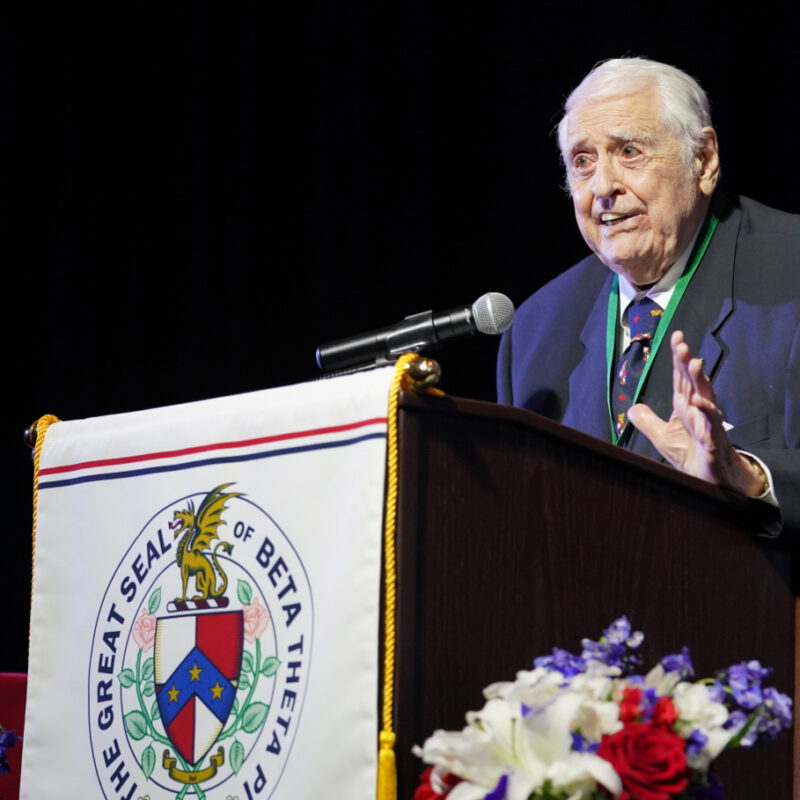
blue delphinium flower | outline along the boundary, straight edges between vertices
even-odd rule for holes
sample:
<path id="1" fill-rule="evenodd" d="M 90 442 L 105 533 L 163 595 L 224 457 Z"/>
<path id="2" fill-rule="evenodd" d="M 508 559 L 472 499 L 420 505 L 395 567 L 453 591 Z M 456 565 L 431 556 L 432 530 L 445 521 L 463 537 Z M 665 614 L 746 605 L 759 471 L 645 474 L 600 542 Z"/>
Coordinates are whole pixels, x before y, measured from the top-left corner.
<path id="1" fill-rule="evenodd" d="M 728 695 L 724 686 L 720 679 L 716 679 L 713 683 L 708 685 L 709 696 L 713 702 L 722 703 L 726 701 Z"/>
<path id="2" fill-rule="evenodd" d="M 661 659 L 661 666 L 668 672 L 678 672 L 682 679 L 691 679 L 694 675 L 694 670 L 689 649 L 685 645 L 680 653 L 668 655 Z"/>
<path id="3" fill-rule="evenodd" d="M 751 710 L 759 706 L 764 701 L 761 687 L 761 680 L 769 675 L 771 670 L 761 668 L 759 661 L 750 661 L 731 666 L 727 672 L 728 684 L 737 703 L 744 709 Z"/>
<path id="4" fill-rule="evenodd" d="M 763 691 L 763 704 L 757 711 L 752 727 L 754 741 L 759 742 L 776 739 L 783 729 L 791 728 L 792 722 L 791 699 L 780 693 L 773 687 L 765 687 Z"/>
<path id="5" fill-rule="evenodd" d="M 631 624 L 625 615 L 612 622 L 608 628 L 603 631 L 603 638 L 609 642 L 615 644 L 623 644 L 631 635 L 632 631 Z"/>
<path id="6" fill-rule="evenodd" d="M 508 775 L 502 775 L 494 789 L 492 791 L 485 795 L 484 800 L 504 800 L 506 797 L 506 789 L 508 781 Z"/>
<path id="7" fill-rule="evenodd" d="M 737 745 L 744 748 L 750 748 L 757 742 L 759 734 L 759 727 L 756 719 L 752 719 L 744 710 L 736 709 L 730 713 L 728 720 L 724 723 L 723 728 L 728 729 L 733 729 L 740 731 L 747 726 L 744 733 Z"/>
<path id="8" fill-rule="evenodd" d="M 534 667 L 543 667 L 552 671 L 558 671 L 568 678 L 586 671 L 586 662 L 581 658 L 561 648 L 553 648 L 552 655 L 537 657 L 534 661 Z"/>
<path id="9" fill-rule="evenodd" d="M 600 743 L 598 742 L 592 742 L 584 737 L 579 731 L 574 731 L 571 733 L 572 741 L 572 750 L 579 752 L 587 752 L 594 753 L 599 749 Z"/>
<path id="10" fill-rule="evenodd" d="M 779 692 L 773 687 L 766 687 L 763 692 L 765 706 L 780 723 L 783 727 L 787 728 L 791 727 L 792 721 L 792 700 L 787 696 Z"/>
<path id="11" fill-rule="evenodd" d="M 5 774 L 10 772 L 10 767 L 7 761 L 6 754 L 8 749 L 10 749 L 20 738 L 12 731 L 5 731 L 0 725 L 0 774 Z"/>
<path id="12" fill-rule="evenodd" d="M 721 694 L 721 699 L 731 710 L 730 716 L 724 727 L 728 729 L 744 730 L 738 745 L 747 748 L 766 740 L 776 738 L 783 729 L 791 727 L 792 715 L 792 700 L 772 687 L 762 687 L 761 682 L 771 674 L 771 669 L 762 667 L 759 661 L 754 660 L 733 665 L 725 672 L 718 673 L 715 683 L 710 688 L 712 699 L 717 700 Z"/>
<path id="13" fill-rule="evenodd" d="M 699 730 L 697 729 L 693 729 L 690 734 L 689 738 L 687 739 L 686 752 L 687 756 L 692 757 L 697 756 L 708 742 L 708 737 Z"/>
<path id="14" fill-rule="evenodd" d="M 608 667 L 618 668 L 622 675 L 630 675 L 641 663 L 641 658 L 637 651 L 641 645 L 644 637 L 640 631 L 633 632 L 627 617 L 623 616 L 616 620 L 603 632 L 603 636 L 597 641 L 586 639 L 582 641 L 583 652 L 581 657 L 587 662 L 599 662 Z"/>
<path id="15" fill-rule="evenodd" d="M 739 709 L 731 711 L 727 720 L 723 726 L 725 729 L 740 728 L 747 722 L 748 716 L 745 712 Z"/>

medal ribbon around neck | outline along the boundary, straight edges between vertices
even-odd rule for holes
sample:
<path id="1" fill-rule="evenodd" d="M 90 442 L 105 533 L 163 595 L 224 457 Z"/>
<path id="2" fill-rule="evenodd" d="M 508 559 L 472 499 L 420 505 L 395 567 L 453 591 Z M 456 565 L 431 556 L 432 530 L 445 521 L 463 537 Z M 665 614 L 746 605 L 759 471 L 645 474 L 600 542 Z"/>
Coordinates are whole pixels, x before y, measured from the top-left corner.
<path id="1" fill-rule="evenodd" d="M 687 267 L 678 282 L 656 330 L 649 357 L 639 381 L 632 403 L 637 403 L 655 357 L 676 310 L 688 285 L 696 271 L 705 253 L 719 221 L 715 214 L 710 213 L 692 252 Z M 617 434 L 610 400 L 612 379 L 616 361 L 616 346 L 619 316 L 619 279 L 615 274 L 609 297 L 607 319 L 606 342 L 607 369 L 606 400 L 613 444 L 624 446 L 630 436 L 631 424 L 627 419 L 621 434 Z"/>

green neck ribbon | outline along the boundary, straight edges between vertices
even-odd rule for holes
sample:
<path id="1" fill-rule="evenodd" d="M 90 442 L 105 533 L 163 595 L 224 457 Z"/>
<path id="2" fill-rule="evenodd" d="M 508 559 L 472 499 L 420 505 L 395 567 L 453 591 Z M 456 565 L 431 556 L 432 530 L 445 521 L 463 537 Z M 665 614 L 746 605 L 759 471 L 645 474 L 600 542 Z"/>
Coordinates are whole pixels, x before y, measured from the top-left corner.
<path id="1" fill-rule="evenodd" d="M 695 273 L 705 253 L 719 221 L 715 214 L 710 212 L 698 237 L 685 270 L 678 282 L 656 330 L 650 353 L 637 387 L 632 403 L 636 403 L 645 383 L 651 366 L 676 310 L 688 285 Z M 619 325 L 619 280 L 616 274 L 613 280 L 608 305 L 606 338 L 607 374 L 606 398 L 613 444 L 624 446 L 631 434 L 632 425 L 628 420 L 621 434 L 617 434 L 610 401 L 612 384 L 617 358 L 617 349 L 616 344 Z"/>

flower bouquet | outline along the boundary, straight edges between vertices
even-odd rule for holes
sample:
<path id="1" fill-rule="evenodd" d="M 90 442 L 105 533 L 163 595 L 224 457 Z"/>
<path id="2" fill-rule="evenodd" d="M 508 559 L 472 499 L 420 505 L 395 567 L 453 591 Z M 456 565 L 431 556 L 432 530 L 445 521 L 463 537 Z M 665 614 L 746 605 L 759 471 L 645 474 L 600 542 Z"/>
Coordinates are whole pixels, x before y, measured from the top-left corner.
<path id="1" fill-rule="evenodd" d="M 624 616 L 611 624 L 598 641 L 583 639 L 580 657 L 557 648 L 550 655 L 535 659 L 533 670 L 519 672 L 515 681 L 492 684 L 483 691 L 487 701 L 481 711 L 467 713 L 467 726 L 460 732 L 437 731 L 414 753 L 432 767 L 424 772 L 414 800 L 605 800 L 609 797 L 633 800 L 717 800 L 723 796 L 721 785 L 708 767 L 723 749 L 751 746 L 774 737 L 791 725 L 791 700 L 773 688 L 761 685 L 771 672 L 756 661 L 743 662 L 706 679 L 695 681 L 689 650 L 667 656 L 645 675 L 638 674 L 643 633 L 634 631 Z"/>

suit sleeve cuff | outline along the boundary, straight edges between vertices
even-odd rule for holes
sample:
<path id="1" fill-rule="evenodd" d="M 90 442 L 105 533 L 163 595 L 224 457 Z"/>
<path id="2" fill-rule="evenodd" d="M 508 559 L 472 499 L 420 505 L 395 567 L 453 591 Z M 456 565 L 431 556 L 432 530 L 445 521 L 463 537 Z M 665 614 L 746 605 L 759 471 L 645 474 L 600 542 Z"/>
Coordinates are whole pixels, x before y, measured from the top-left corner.
<path id="1" fill-rule="evenodd" d="M 764 514 L 762 535 L 773 537 L 780 535 L 781 525 L 780 505 L 775 491 L 773 478 L 769 468 L 762 459 L 745 450 L 737 449 L 739 453 L 755 462 L 761 469 L 766 477 L 767 487 L 765 491 L 757 497 L 751 499 L 755 502 L 768 506 L 770 513 Z"/>

